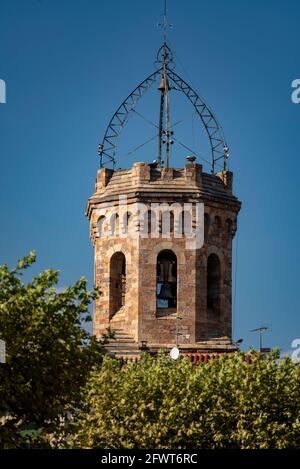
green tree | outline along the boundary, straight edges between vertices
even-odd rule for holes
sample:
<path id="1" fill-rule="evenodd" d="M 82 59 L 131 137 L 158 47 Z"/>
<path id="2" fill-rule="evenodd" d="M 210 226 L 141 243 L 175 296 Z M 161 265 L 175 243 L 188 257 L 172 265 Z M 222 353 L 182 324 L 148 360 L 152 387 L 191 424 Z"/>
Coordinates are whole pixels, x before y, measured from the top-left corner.
<path id="1" fill-rule="evenodd" d="M 253 448 L 300 448 L 300 379 L 299 368 L 288 359 L 281 363 L 273 357 L 266 359 L 258 359 L 256 352 L 248 354 L 238 353 L 211 360 L 208 364 L 192 365 L 186 358 L 174 363 L 169 357 L 162 355 L 155 358 L 145 355 L 139 363 L 123 366 L 117 361 L 106 358 L 100 370 L 94 371 L 86 387 L 85 396 L 86 404 L 69 426 L 64 446 L 75 448 Z"/>
<path id="2" fill-rule="evenodd" d="M 82 278 L 77 283 L 61 292 L 57 288 L 59 273 L 54 270 L 45 270 L 26 284 L 22 280 L 22 273 L 37 259 L 34 252 L 20 260 L 16 268 L 10 271 L 7 265 L 0 266 L 0 338 L 6 342 L 6 364 L 0 364 L 0 448 L 22 446 L 30 432 L 23 429 L 39 428 L 39 433 L 50 432 L 57 426 L 63 415 L 78 407 L 81 402 L 81 389 L 85 384 L 93 365 L 101 363 L 104 351 L 105 339 L 98 341 L 82 327 L 82 323 L 92 321 L 87 308 L 98 293 L 87 291 L 86 279 Z"/>

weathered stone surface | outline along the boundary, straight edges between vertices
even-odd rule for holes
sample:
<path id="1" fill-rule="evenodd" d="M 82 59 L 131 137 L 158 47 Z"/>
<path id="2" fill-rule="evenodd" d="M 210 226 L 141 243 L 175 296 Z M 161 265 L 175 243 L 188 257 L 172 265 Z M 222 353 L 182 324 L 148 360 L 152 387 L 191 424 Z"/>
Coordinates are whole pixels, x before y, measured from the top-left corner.
<path id="1" fill-rule="evenodd" d="M 119 330 L 133 338 L 136 344 L 146 341 L 148 346 L 156 348 L 160 346 L 171 347 L 175 342 L 176 324 L 178 320 L 179 339 L 180 345 L 189 349 L 212 350 L 231 348 L 222 340 L 220 345 L 215 339 L 222 337 L 231 340 L 231 311 L 232 239 L 236 230 L 236 219 L 241 205 L 239 201 L 232 193 L 232 173 L 224 172 L 214 175 L 203 173 L 201 164 L 188 163 L 185 168 L 159 169 L 145 163 L 135 163 L 132 169 L 115 171 L 104 169 L 98 170 L 95 194 L 89 198 L 86 212 L 90 222 L 90 232 L 94 247 L 94 270 L 95 284 L 103 293 L 94 305 L 94 332 L 98 337 L 109 327 Z M 140 203 L 146 204 L 149 210 L 152 203 L 180 204 L 191 203 L 194 207 L 197 202 L 203 202 L 206 216 L 206 233 L 204 245 L 199 249 L 188 249 L 185 237 L 177 238 L 173 231 L 167 235 L 161 232 L 161 221 L 157 223 L 156 237 L 144 237 L 144 230 L 147 223 L 134 213 L 133 204 Z M 166 315 L 161 315 L 156 306 L 156 265 L 159 252 L 165 249 L 173 251 L 177 258 L 177 308 Z M 117 312 L 112 312 L 112 296 L 119 287 L 117 278 L 111 276 L 111 257 L 118 252 L 122 252 L 126 260 L 126 290 L 124 303 Z M 210 254 L 218 256 L 220 263 L 220 285 L 218 308 L 212 312 L 207 306 L 207 260 Z M 127 197 L 127 209 L 119 212 L 119 216 L 112 224 L 112 218 L 118 209 L 120 195 Z M 126 230 L 135 233 L 134 237 L 126 235 Z M 128 228 L 123 220 L 128 219 Z"/>

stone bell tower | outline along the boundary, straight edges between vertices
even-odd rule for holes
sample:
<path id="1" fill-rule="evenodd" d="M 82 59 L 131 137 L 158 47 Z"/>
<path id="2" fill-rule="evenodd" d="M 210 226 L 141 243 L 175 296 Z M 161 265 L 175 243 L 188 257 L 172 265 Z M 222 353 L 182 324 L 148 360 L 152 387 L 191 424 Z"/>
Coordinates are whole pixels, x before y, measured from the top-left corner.
<path id="1" fill-rule="evenodd" d="M 184 168 L 158 168 L 146 163 L 135 163 L 131 169 L 114 171 L 104 168 L 98 170 L 95 193 L 89 200 L 87 210 L 95 252 L 94 260 L 95 284 L 103 292 L 95 304 L 94 319 L 94 332 L 98 337 L 109 327 L 133 339 L 137 346 L 145 342 L 150 349 L 156 350 L 162 347 L 172 347 L 177 342 L 185 350 L 215 350 L 231 348 L 231 308 L 232 240 L 236 230 L 236 218 L 241 204 L 232 193 L 232 173 L 226 171 L 213 175 L 202 172 L 202 166 L 188 161 Z M 190 246 L 191 240 L 190 233 L 196 223 L 196 209 L 198 203 L 204 210 L 204 225 L 199 221 L 199 230 L 204 230 L 204 241 L 202 247 Z M 169 222 L 168 230 L 164 232 L 163 220 L 165 216 Z M 185 224 L 185 213 L 189 219 Z"/>
<path id="2" fill-rule="evenodd" d="M 102 293 L 94 306 L 94 334 L 100 337 L 109 327 L 117 332 L 117 339 L 111 349 L 119 356 L 137 354 L 141 346 L 154 352 L 161 348 L 171 349 L 176 343 L 182 351 L 229 351 L 234 349 L 231 336 L 232 324 L 232 241 L 236 231 L 237 217 L 241 203 L 233 194 L 233 174 L 227 169 L 228 149 L 220 127 L 210 109 L 192 88 L 174 72 L 172 52 L 165 41 L 158 53 L 157 59 L 162 66 L 146 79 L 121 105 L 111 120 L 99 150 L 101 166 L 97 174 L 95 192 L 88 200 L 87 215 L 90 221 L 90 233 L 94 248 L 94 270 L 95 284 Z M 157 159 L 151 163 L 137 162 L 129 169 L 115 169 L 116 148 L 115 139 L 141 95 L 159 79 L 160 104 Z M 169 149 L 173 142 L 169 113 L 169 92 L 175 87 L 185 95 L 192 104 L 208 135 L 212 153 L 211 173 L 205 172 L 194 156 L 187 157 L 183 167 L 173 168 L 169 163 Z M 215 169 L 221 164 L 220 171 Z"/>

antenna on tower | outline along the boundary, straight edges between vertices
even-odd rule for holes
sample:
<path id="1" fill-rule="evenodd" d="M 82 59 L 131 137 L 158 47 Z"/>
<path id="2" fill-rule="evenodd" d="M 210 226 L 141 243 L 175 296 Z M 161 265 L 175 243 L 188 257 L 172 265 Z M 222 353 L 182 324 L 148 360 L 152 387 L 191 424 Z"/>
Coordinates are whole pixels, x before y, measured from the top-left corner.
<path id="1" fill-rule="evenodd" d="M 162 145 L 165 144 L 165 164 L 168 169 L 169 163 L 170 144 L 174 144 L 172 137 L 173 133 L 170 129 L 170 107 L 169 92 L 170 88 L 167 76 L 168 67 L 168 63 L 173 61 L 173 55 L 167 44 L 167 29 L 172 26 L 168 21 L 167 16 L 167 0 L 164 0 L 163 22 L 159 24 L 163 30 L 163 38 L 164 40 L 163 45 L 160 50 L 161 54 L 160 60 L 162 64 L 162 75 L 160 84 L 158 89 L 161 93 L 160 102 L 159 125 L 158 144 L 158 154 L 157 161 L 159 167 L 162 167 L 164 163 L 162 159 Z"/>
<path id="2" fill-rule="evenodd" d="M 252 332 L 259 332 L 259 344 L 260 352 L 262 352 L 264 350 L 262 344 L 262 334 L 267 331 L 269 331 L 272 329 L 268 326 L 263 325 L 265 326 L 261 326 L 252 330 L 249 331 Z"/>

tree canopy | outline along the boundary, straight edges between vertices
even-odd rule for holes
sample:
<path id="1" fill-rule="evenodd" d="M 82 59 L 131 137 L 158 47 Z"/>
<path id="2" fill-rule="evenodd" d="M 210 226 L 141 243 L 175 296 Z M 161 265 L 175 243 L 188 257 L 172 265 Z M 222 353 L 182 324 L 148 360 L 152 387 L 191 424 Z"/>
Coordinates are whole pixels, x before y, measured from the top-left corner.
<path id="1" fill-rule="evenodd" d="M 62 415 L 78 407 L 81 401 L 81 391 L 93 366 L 101 363 L 104 349 L 103 345 L 105 341 L 98 341 L 83 327 L 83 323 L 91 321 L 89 305 L 98 293 L 88 291 L 86 279 L 82 278 L 71 287 L 58 291 L 59 272 L 55 270 L 45 270 L 26 284 L 22 281 L 22 273 L 37 259 L 33 251 L 26 257 L 20 260 L 15 268 L 10 271 L 7 265 L 0 266 L 0 338 L 6 342 L 6 364 L 0 364 L 0 447 L 15 447 L 23 444 L 22 430 L 32 427 L 41 429 L 45 428 L 48 432 L 57 427 Z"/>
<path id="2" fill-rule="evenodd" d="M 99 292 L 88 291 L 86 280 L 82 279 L 62 291 L 58 290 L 59 272 L 54 270 L 45 270 L 26 284 L 22 278 L 23 273 L 35 260 L 35 253 L 19 260 L 17 267 L 11 270 L 6 265 L 0 266 L 0 338 L 6 342 L 6 363 L 0 363 L 0 448 L 10 448 L 49 445 L 67 448 L 200 448 L 300 448 L 300 367 L 288 359 L 281 361 L 274 355 L 264 358 L 255 352 L 223 355 L 204 364 L 194 365 L 184 358 L 174 362 L 163 352 L 155 357 L 145 354 L 138 363 L 124 363 L 104 356 L 107 337 L 99 341 L 83 327 L 83 323 L 91 321 L 89 306 Z"/>
<path id="3" fill-rule="evenodd" d="M 86 407 L 74 418 L 65 441 L 65 446 L 73 448 L 243 448 L 296 448 L 300 446 L 300 377 L 299 368 L 288 359 L 279 364 L 275 358 L 261 359 L 254 351 L 250 356 L 250 362 L 245 360 L 245 354 L 240 353 L 225 355 L 206 364 L 192 365 L 186 358 L 174 363 L 168 356 L 161 355 L 156 358 L 146 355 L 137 363 L 123 366 L 115 360 L 106 357 L 100 370 L 93 372 L 86 387 L 85 395 Z"/>

